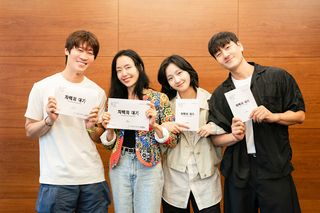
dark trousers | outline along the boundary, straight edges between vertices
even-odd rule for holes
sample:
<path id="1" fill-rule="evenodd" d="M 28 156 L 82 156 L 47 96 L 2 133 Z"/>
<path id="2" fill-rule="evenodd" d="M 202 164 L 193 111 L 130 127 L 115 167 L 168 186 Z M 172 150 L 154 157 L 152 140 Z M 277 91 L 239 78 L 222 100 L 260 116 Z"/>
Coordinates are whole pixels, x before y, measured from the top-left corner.
<path id="1" fill-rule="evenodd" d="M 189 203 L 190 201 L 193 209 L 193 212 L 196 213 L 220 213 L 220 203 L 217 204 L 213 206 L 200 210 L 199 210 L 193 195 L 190 191 Z M 190 213 L 190 205 L 188 204 L 186 209 L 178 208 L 171 205 L 162 199 L 162 203 L 163 213 Z"/>
<path id="2" fill-rule="evenodd" d="M 257 179 L 257 164 L 254 157 L 250 157 L 250 173 L 251 171 L 249 182 L 245 188 L 241 188 L 237 187 L 227 178 L 225 179 L 224 188 L 224 209 L 225 213 L 258 213 L 258 209 L 260 209 L 260 213 L 301 213 L 297 194 L 295 186 L 291 175 L 276 179 Z"/>

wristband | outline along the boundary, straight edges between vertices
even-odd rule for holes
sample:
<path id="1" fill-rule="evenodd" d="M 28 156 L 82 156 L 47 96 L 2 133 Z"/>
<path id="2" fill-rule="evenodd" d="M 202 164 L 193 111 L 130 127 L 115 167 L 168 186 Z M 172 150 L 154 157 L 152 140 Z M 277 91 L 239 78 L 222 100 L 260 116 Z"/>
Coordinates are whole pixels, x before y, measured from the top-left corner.
<path id="1" fill-rule="evenodd" d="M 108 130 L 103 131 L 105 132 L 100 136 L 100 139 L 103 145 L 109 146 L 113 144 L 115 142 L 116 138 L 116 134 L 114 132 L 114 136 L 112 140 L 110 141 L 107 140 L 108 132 Z"/>
<path id="2" fill-rule="evenodd" d="M 45 125 L 50 127 L 53 126 L 53 123 L 51 124 L 47 122 L 47 120 L 49 116 L 47 116 L 44 120 Z"/>
<path id="3" fill-rule="evenodd" d="M 159 138 L 157 134 L 156 133 L 155 131 L 154 135 L 155 133 L 155 140 L 159 143 L 164 143 L 168 140 L 169 136 L 169 132 L 166 128 L 162 126 L 161 129 L 162 127 L 162 131 L 163 137 L 161 138 Z"/>

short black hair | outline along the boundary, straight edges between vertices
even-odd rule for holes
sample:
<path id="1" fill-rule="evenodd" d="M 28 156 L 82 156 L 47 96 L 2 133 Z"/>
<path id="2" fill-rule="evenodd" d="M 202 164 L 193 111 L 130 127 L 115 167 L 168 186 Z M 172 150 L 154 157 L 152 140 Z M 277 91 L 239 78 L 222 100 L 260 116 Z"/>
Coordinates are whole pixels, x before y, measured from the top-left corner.
<path id="1" fill-rule="evenodd" d="M 235 33 L 226 31 L 224 32 L 220 32 L 216 34 L 215 33 L 209 41 L 208 46 L 209 53 L 215 58 L 215 54 L 219 51 L 219 49 L 224 47 L 224 46 L 232 41 L 236 44 L 239 40 Z"/>
<path id="2" fill-rule="evenodd" d="M 100 46 L 97 37 L 91 32 L 83 30 L 78 30 L 80 31 L 76 31 L 70 34 L 66 40 L 65 47 L 68 51 L 69 52 L 70 52 L 72 48 L 77 47 L 77 48 L 81 46 L 82 44 L 86 44 L 87 46 L 88 47 L 86 48 L 91 47 L 93 51 L 94 59 L 96 59 L 97 55 L 98 55 Z M 66 54 L 66 64 L 67 62 L 68 57 Z"/>
<path id="3" fill-rule="evenodd" d="M 164 60 L 161 64 L 158 73 L 158 81 L 161 85 L 161 92 L 165 93 L 168 97 L 170 101 L 172 99 L 176 96 L 177 92 L 177 91 L 170 87 L 166 75 L 166 70 L 167 68 L 171 63 L 174 64 L 181 69 L 189 73 L 190 77 L 190 86 L 192 86 L 195 91 L 199 85 L 199 80 L 198 75 L 194 68 L 192 66 L 187 60 L 182 57 L 178 55 L 172 55 L 164 59 Z"/>

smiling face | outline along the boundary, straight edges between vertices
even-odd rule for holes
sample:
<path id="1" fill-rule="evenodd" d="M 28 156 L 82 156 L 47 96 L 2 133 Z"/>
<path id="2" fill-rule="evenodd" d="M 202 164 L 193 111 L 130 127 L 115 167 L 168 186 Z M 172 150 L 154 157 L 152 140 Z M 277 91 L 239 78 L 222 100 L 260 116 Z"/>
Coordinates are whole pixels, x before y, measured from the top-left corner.
<path id="1" fill-rule="evenodd" d="M 171 88 L 179 92 L 180 93 L 186 92 L 188 89 L 192 89 L 192 87 L 190 85 L 190 76 L 188 72 L 181 69 L 173 63 L 170 63 L 166 69 L 166 74 L 167 80 Z"/>
<path id="2" fill-rule="evenodd" d="M 121 83 L 127 87 L 129 89 L 134 89 L 139 77 L 139 72 L 135 65 L 134 61 L 129 57 L 124 55 L 122 56 L 121 56 L 117 59 L 116 66 L 117 76 Z"/>
<path id="3" fill-rule="evenodd" d="M 214 56 L 219 64 L 225 68 L 231 71 L 236 70 L 244 59 L 243 56 L 242 51 L 243 53 L 243 46 L 238 42 L 236 43 L 232 41 L 231 41 L 225 45 L 218 50 L 215 54 Z"/>
<path id="4" fill-rule="evenodd" d="M 70 53 L 66 48 L 65 51 L 65 55 L 67 55 L 67 67 L 71 70 L 78 74 L 83 74 L 84 71 L 91 65 L 94 60 L 94 56 L 92 48 L 88 46 L 84 43 L 85 44 L 82 44 L 78 47 L 74 46 L 70 51 Z"/>

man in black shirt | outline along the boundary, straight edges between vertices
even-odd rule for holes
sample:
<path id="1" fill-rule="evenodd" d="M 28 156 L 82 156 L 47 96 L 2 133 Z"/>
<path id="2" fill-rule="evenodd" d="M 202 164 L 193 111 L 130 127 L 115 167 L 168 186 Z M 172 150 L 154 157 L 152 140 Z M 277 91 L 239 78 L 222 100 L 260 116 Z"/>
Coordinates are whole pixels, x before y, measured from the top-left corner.
<path id="1" fill-rule="evenodd" d="M 221 127 L 227 132 L 231 131 L 231 124 L 233 116 L 224 94 L 238 87 L 247 86 L 251 91 L 258 106 L 249 114 L 252 119 L 246 122 L 246 134 L 244 139 L 236 143 L 226 144 L 221 143 L 217 137 L 212 136 L 216 145 L 227 145 L 221 165 L 221 173 L 225 176 L 224 201 L 225 213 L 257 213 L 259 208 L 261 213 L 278 213 L 301 212 L 295 186 L 291 174 L 293 167 L 291 163 L 292 154 L 288 132 L 288 126 L 304 122 L 305 116 L 305 108 L 303 98 L 299 88 L 293 77 L 283 69 L 263 66 L 246 61 L 242 53 L 244 48 L 234 33 L 228 32 L 221 32 L 214 35 L 209 41 L 208 48 L 210 53 L 220 65 L 229 71 L 229 77 L 220 85 L 216 88 L 209 102 L 210 108 L 209 120 Z"/>

